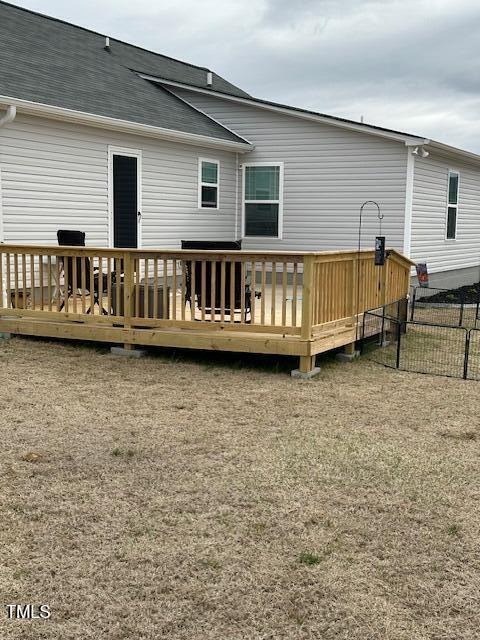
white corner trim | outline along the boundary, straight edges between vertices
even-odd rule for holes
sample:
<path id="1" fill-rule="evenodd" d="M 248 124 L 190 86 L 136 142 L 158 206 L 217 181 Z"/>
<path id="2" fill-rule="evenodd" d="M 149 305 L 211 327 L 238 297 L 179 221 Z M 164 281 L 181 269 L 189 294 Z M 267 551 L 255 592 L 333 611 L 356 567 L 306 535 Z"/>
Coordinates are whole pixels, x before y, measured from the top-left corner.
<path id="1" fill-rule="evenodd" d="M 240 166 L 238 153 L 234 155 L 236 159 L 235 162 L 235 174 L 236 172 L 235 181 L 235 223 L 234 240 L 238 239 L 240 232 L 238 224 L 239 212 L 239 190 L 240 186 L 239 179 Z"/>
<path id="2" fill-rule="evenodd" d="M 231 141 L 198 134 L 188 133 L 166 128 L 143 124 L 66 108 L 49 105 L 0 95 L 0 106 L 12 105 L 16 107 L 18 112 L 43 117 L 113 130 L 182 143 L 241 152 L 251 151 L 254 147 L 248 143 Z"/>
<path id="3" fill-rule="evenodd" d="M 2 189 L 2 170 L 0 165 L 0 243 L 3 243 L 5 241 L 4 234 L 3 210 Z"/>
<path id="4" fill-rule="evenodd" d="M 0 253 L 1 268 L 2 276 L 2 298 L 0 302 L 3 308 L 7 307 L 6 265 L 4 262 L 5 258 L 3 253 Z M 4 236 L 3 211 L 2 196 L 2 171 L 0 166 L 0 243 L 3 243 L 5 241 Z"/>
<path id="5" fill-rule="evenodd" d="M 406 185 L 405 200 L 404 227 L 404 232 L 403 253 L 406 257 L 410 258 L 411 248 L 412 220 L 413 214 L 413 198 L 414 178 L 415 158 L 412 147 L 408 147 L 407 150 Z"/>

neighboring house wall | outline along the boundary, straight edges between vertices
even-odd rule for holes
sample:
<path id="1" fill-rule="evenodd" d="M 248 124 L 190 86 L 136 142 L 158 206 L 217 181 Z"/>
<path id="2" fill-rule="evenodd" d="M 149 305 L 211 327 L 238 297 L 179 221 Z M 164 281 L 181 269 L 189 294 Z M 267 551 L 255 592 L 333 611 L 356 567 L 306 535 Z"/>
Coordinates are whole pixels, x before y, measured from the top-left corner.
<path id="1" fill-rule="evenodd" d="M 427 158 L 415 158 L 411 242 L 411 258 L 418 262 L 426 260 L 432 285 L 449 287 L 478 281 L 480 268 L 480 168 L 476 165 L 453 157 L 441 156 L 433 149 Z M 446 240 L 447 194 L 449 169 L 460 173 L 456 240 Z"/>
<path id="2" fill-rule="evenodd" d="M 284 161 L 283 239 L 244 239 L 243 247 L 252 249 L 329 250 L 356 248 L 358 243 L 359 208 L 365 200 L 378 200 L 384 215 L 382 231 L 387 237 L 387 246 L 403 250 L 406 179 L 407 149 L 402 142 L 389 141 L 383 138 L 276 113 L 249 105 L 236 103 L 210 96 L 181 89 L 175 89 L 176 94 L 247 139 L 256 146 L 254 151 L 240 157 L 240 162 Z M 368 208 L 365 213 L 361 247 L 372 247 L 379 228 L 375 208 Z M 243 212 L 239 210 L 237 235 L 241 236 L 241 221 Z"/>
<path id="3" fill-rule="evenodd" d="M 86 231 L 88 245 L 108 246 L 108 145 L 142 151 L 142 246 L 147 247 L 180 247 L 180 239 L 234 239 L 236 200 L 236 153 L 169 142 L 35 117 L 18 115 L 14 122 L 0 129 L 0 170 L 4 241 L 12 243 L 56 243 L 56 232 L 60 227 Z M 220 210 L 198 210 L 198 157 L 220 160 Z"/>

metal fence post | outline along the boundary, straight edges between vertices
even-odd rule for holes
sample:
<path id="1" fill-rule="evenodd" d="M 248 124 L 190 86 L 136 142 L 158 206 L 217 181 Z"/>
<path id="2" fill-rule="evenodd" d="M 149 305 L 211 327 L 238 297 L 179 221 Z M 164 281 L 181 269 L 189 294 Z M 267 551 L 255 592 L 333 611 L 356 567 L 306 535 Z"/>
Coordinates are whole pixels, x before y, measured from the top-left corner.
<path id="1" fill-rule="evenodd" d="M 397 341 L 396 362 L 396 368 L 399 369 L 400 367 L 401 341 L 402 329 L 402 324 L 401 322 L 397 322 Z"/>
<path id="2" fill-rule="evenodd" d="M 468 377 L 469 356 L 470 346 L 470 335 L 472 330 L 471 329 L 467 331 L 466 332 L 465 349 L 464 360 L 463 379 L 467 379 Z"/>
<path id="3" fill-rule="evenodd" d="M 416 296 L 416 288 L 414 285 L 413 290 L 413 294 L 412 299 L 411 310 L 410 321 L 413 321 L 414 319 L 415 308 Z"/>
<path id="4" fill-rule="evenodd" d="M 461 292 L 460 303 L 459 325 L 461 327 L 463 324 L 464 308 L 464 304 L 465 298 L 463 292 Z"/>
<path id="5" fill-rule="evenodd" d="M 362 322 L 362 334 L 360 344 L 360 355 L 362 355 L 364 351 L 365 333 L 365 324 L 367 312 L 366 311 L 363 315 Z"/>
<path id="6" fill-rule="evenodd" d="M 383 347 L 385 342 L 384 337 L 385 316 L 385 304 L 382 308 L 382 316 L 381 333 L 381 337 L 380 346 L 382 346 Z"/>

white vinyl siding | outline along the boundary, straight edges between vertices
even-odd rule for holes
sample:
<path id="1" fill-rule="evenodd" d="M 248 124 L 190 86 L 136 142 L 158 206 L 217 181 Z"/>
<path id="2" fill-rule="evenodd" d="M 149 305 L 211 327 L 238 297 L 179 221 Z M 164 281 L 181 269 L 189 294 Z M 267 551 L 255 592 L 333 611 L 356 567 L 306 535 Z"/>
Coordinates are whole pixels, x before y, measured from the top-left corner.
<path id="1" fill-rule="evenodd" d="M 438 154 L 435 150 L 431 150 L 428 158 L 415 158 L 412 222 L 412 236 L 411 259 L 417 261 L 427 261 L 428 268 L 431 273 L 461 269 L 480 265 L 480 168 L 474 164 L 458 159 L 453 156 L 449 157 Z M 451 170 L 459 174 L 458 208 L 456 218 L 456 240 L 447 239 L 448 191 L 448 177 Z"/>
<path id="2" fill-rule="evenodd" d="M 211 149 L 142 137 L 19 114 L 13 123 L 0 129 L 0 155 L 2 210 L 5 243 L 56 243 L 56 233 L 59 228 L 85 230 L 88 246 L 108 246 L 108 145 L 127 149 L 140 150 L 142 154 L 142 247 L 180 247 L 180 239 L 233 240 L 235 235 L 237 168 L 236 154 L 228 151 L 214 151 L 222 168 L 222 197 L 220 210 L 198 209 L 198 158 L 211 155 Z"/>
<path id="3" fill-rule="evenodd" d="M 283 239 L 267 238 L 244 238 L 243 246 L 247 249 L 323 250 L 352 249 L 357 247 L 359 210 L 365 200 L 377 200 L 384 215 L 383 228 L 388 246 L 403 250 L 406 183 L 407 150 L 403 142 L 390 141 L 371 135 L 349 131 L 341 128 L 268 111 L 252 105 L 240 104 L 181 89 L 175 89 L 175 93 L 201 110 L 255 144 L 255 150 L 239 157 L 241 163 L 282 161 L 284 165 Z M 374 248 L 374 239 L 378 232 L 378 221 L 374 210 L 366 209 L 361 246 Z M 237 229 L 238 237 L 242 237 L 242 216 L 240 211 Z M 240 186 L 239 199 L 243 195 Z"/>

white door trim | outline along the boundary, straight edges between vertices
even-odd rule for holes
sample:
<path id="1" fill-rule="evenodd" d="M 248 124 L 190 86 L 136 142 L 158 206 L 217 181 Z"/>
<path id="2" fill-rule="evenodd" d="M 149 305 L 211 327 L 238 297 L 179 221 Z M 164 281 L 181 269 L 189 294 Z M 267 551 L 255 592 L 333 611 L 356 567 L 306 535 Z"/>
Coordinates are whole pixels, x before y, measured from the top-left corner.
<path id="1" fill-rule="evenodd" d="M 142 248 L 142 220 L 143 216 L 142 201 L 142 151 L 140 150 L 109 145 L 108 148 L 108 246 L 113 248 L 114 236 L 113 219 L 114 221 L 113 210 L 113 156 L 117 155 L 129 157 L 133 157 L 137 159 L 137 215 L 137 243 L 137 247 Z"/>

